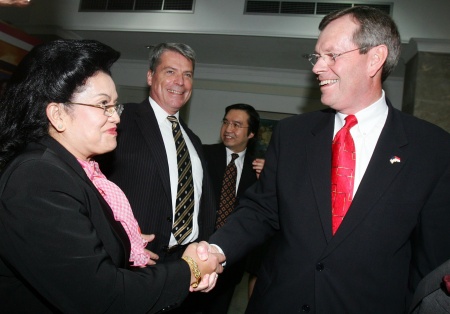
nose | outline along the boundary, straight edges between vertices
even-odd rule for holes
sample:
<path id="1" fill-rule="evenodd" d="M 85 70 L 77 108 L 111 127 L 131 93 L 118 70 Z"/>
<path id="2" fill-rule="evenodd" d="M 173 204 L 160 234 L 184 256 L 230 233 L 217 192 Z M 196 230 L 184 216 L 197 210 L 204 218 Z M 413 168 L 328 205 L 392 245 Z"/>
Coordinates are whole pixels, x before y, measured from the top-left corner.
<path id="1" fill-rule="evenodd" d="M 315 64 L 312 69 L 313 73 L 318 74 L 321 72 L 325 71 L 328 66 L 324 59 L 321 57 L 320 57 Z"/>
<path id="2" fill-rule="evenodd" d="M 114 111 L 113 115 L 107 118 L 111 121 L 116 124 L 119 124 L 120 122 L 120 117 L 118 113 L 116 112 L 118 111 Z"/>
<path id="3" fill-rule="evenodd" d="M 176 74 L 175 77 L 174 82 L 179 85 L 184 85 L 184 79 L 183 74 Z"/>

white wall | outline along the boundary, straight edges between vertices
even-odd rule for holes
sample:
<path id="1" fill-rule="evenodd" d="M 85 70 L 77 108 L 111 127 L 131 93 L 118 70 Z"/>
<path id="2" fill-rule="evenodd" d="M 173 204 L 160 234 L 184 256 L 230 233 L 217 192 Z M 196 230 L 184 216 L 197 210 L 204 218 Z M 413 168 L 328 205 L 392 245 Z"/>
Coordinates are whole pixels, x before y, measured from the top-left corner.
<path id="1" fill-rule="evenodd" d="M 320 93 L 312 72 L 298 71 L 273 71 L 269 69 L 226 67 L 214 67 L 200 64 L 196 66 L 194 85 L 194 92 L 188 104 L 188 115 L 186 121 L 191 129 L 207 144 L 216 143 L 218 139 L 220 121 L 223 116 L 225 107 L 234 103 L 247 103 L 255 107 L 259 111 L 263 111 L 296 114 L 324 108 L 320 102 Z M 120 60 L 113 66 L 113 78 L 118 86 L 119 100 L 125 102 L 133 101 L 138 103 L 146 97 L 146 80 L 147 64 L 143 62 L 125 62 Z M 403 90 L 403 78 L 390 78 L 385 82 L 384 89 L 396 108 L 401 109 Z"/>

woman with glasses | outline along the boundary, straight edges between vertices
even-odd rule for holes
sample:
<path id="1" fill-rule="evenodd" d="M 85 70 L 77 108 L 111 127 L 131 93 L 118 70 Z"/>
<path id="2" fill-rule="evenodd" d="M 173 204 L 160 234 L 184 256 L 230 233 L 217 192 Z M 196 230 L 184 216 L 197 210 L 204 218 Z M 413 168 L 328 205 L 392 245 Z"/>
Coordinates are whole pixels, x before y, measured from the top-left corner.
<path id="1" fill-rule="evenodd" d="M 155 263 L 148 259 L 157 257 L 144 249 L 147 241 L 143 239 L 126 197 L 118 187 L 104 177 L 93 157 L 115 149 L 119 116 L 122 110 L 109 69 L 121 54 L 98 41 L 80 40 L 57 40 L 34 48 L 24 58 L 10 79 L 0 99 L 0 250 L 0 313 L 152 313 L 175 307 L 186 297 L 189 291 L 208 291 L 215 285 L 216 271 L 222 271 L 217 257 L 200 262 L 196 252 L 196 244 L 189 245 L 181 260 L 149 267 L 131 267 Z"/>

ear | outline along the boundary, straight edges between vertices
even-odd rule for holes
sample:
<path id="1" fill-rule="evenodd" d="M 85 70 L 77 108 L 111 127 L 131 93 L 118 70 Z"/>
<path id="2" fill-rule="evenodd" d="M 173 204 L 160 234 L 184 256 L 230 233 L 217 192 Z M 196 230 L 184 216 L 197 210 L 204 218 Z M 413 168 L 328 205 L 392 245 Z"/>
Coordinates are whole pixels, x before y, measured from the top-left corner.
<path id="1" fill-rule="evenodd" d="M 254 137 L 254 133 L 252 132 L 248 135 L 248 139 L 250 139 Z"/>
<path id="2" fill-rule="evenodd" d="M 381 74 L 383 66 L 387 58 L 388 53 L 388 49 L 386 45 L 381 45 L 371 48 L 368 53 L 369 55 L 369 69 L 368 69 L 370 77 L 373 77 L 379 73 Z"/>
<path id="3" fill-rule="evenodd" d="M 65 129 L 64 117 L 66 114 L 63 107 L 60 103 L 56 103 L 52 102 L 47 105 L 46 112 L 47 117 L 49 120 L 52 127 L 58 132 L 63 132 Z"/>
<path id="4" fill-rule="evenodd" d="M 150 70 L 148 70 L 147 75 L 147 82 L 148 86 L 151 86 L 152 84 L 153 72 Z"/>

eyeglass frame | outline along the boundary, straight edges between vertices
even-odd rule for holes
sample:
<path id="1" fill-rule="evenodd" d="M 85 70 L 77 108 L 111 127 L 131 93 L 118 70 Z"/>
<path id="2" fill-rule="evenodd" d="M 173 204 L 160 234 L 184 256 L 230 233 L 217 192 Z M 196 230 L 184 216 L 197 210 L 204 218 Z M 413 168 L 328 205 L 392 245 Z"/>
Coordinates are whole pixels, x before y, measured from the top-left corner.
<path id="1" fill-rule="evenodd" d="M 361 47 L 354 49 L 340 53 L 332 53 L 332 52 L 324 54 L 323 55 L 315 53 L 311 54 L 306 54 L 302 56 L 307 59 L 314 67 L 317 62 L 318 62 L 319 58 L 322 58 L 328 66 L 333 66 L 336 62 L 336 58 L 345 54 L 355 51 L 363 49 L 367 49 L 369 47 Z M 331 65 L 324 57 L 324 56 L 328 56 L 332 61 Z M 315 62 L 312 61 L 313 58 L 315 58 Z"/>
<path id="2" fill-rule="evenodd" d="M 225 120 L 225 119 L 221 121 L 222 127 L 224 126 L 229 127 L 227 126 L 231 125 L 233 129 L 239 128 L 238 129 L 244 128 L 248 128 L 251 126 L 242 126 L 240 123 L 236 122 L 231 122 L 227 120 Z"/>
<path id="3" fill-rule="evenodd" d="M 111 117 L 116 113 L 120 116 L 124 109 L 124 105 L 122 104 L 117 103 L 113 105 L 95 104 L 76 103 L 74 102 L 67 102 L 64 104 L 69 105 L 77 105 L 88 106 L 97 108 L 102 109 L 104 110 L 103 114 L 108 117 Z M 114 111 L 112 112 L 107 111 L 111 109 L 108 108 L 114 108 Z"/>

